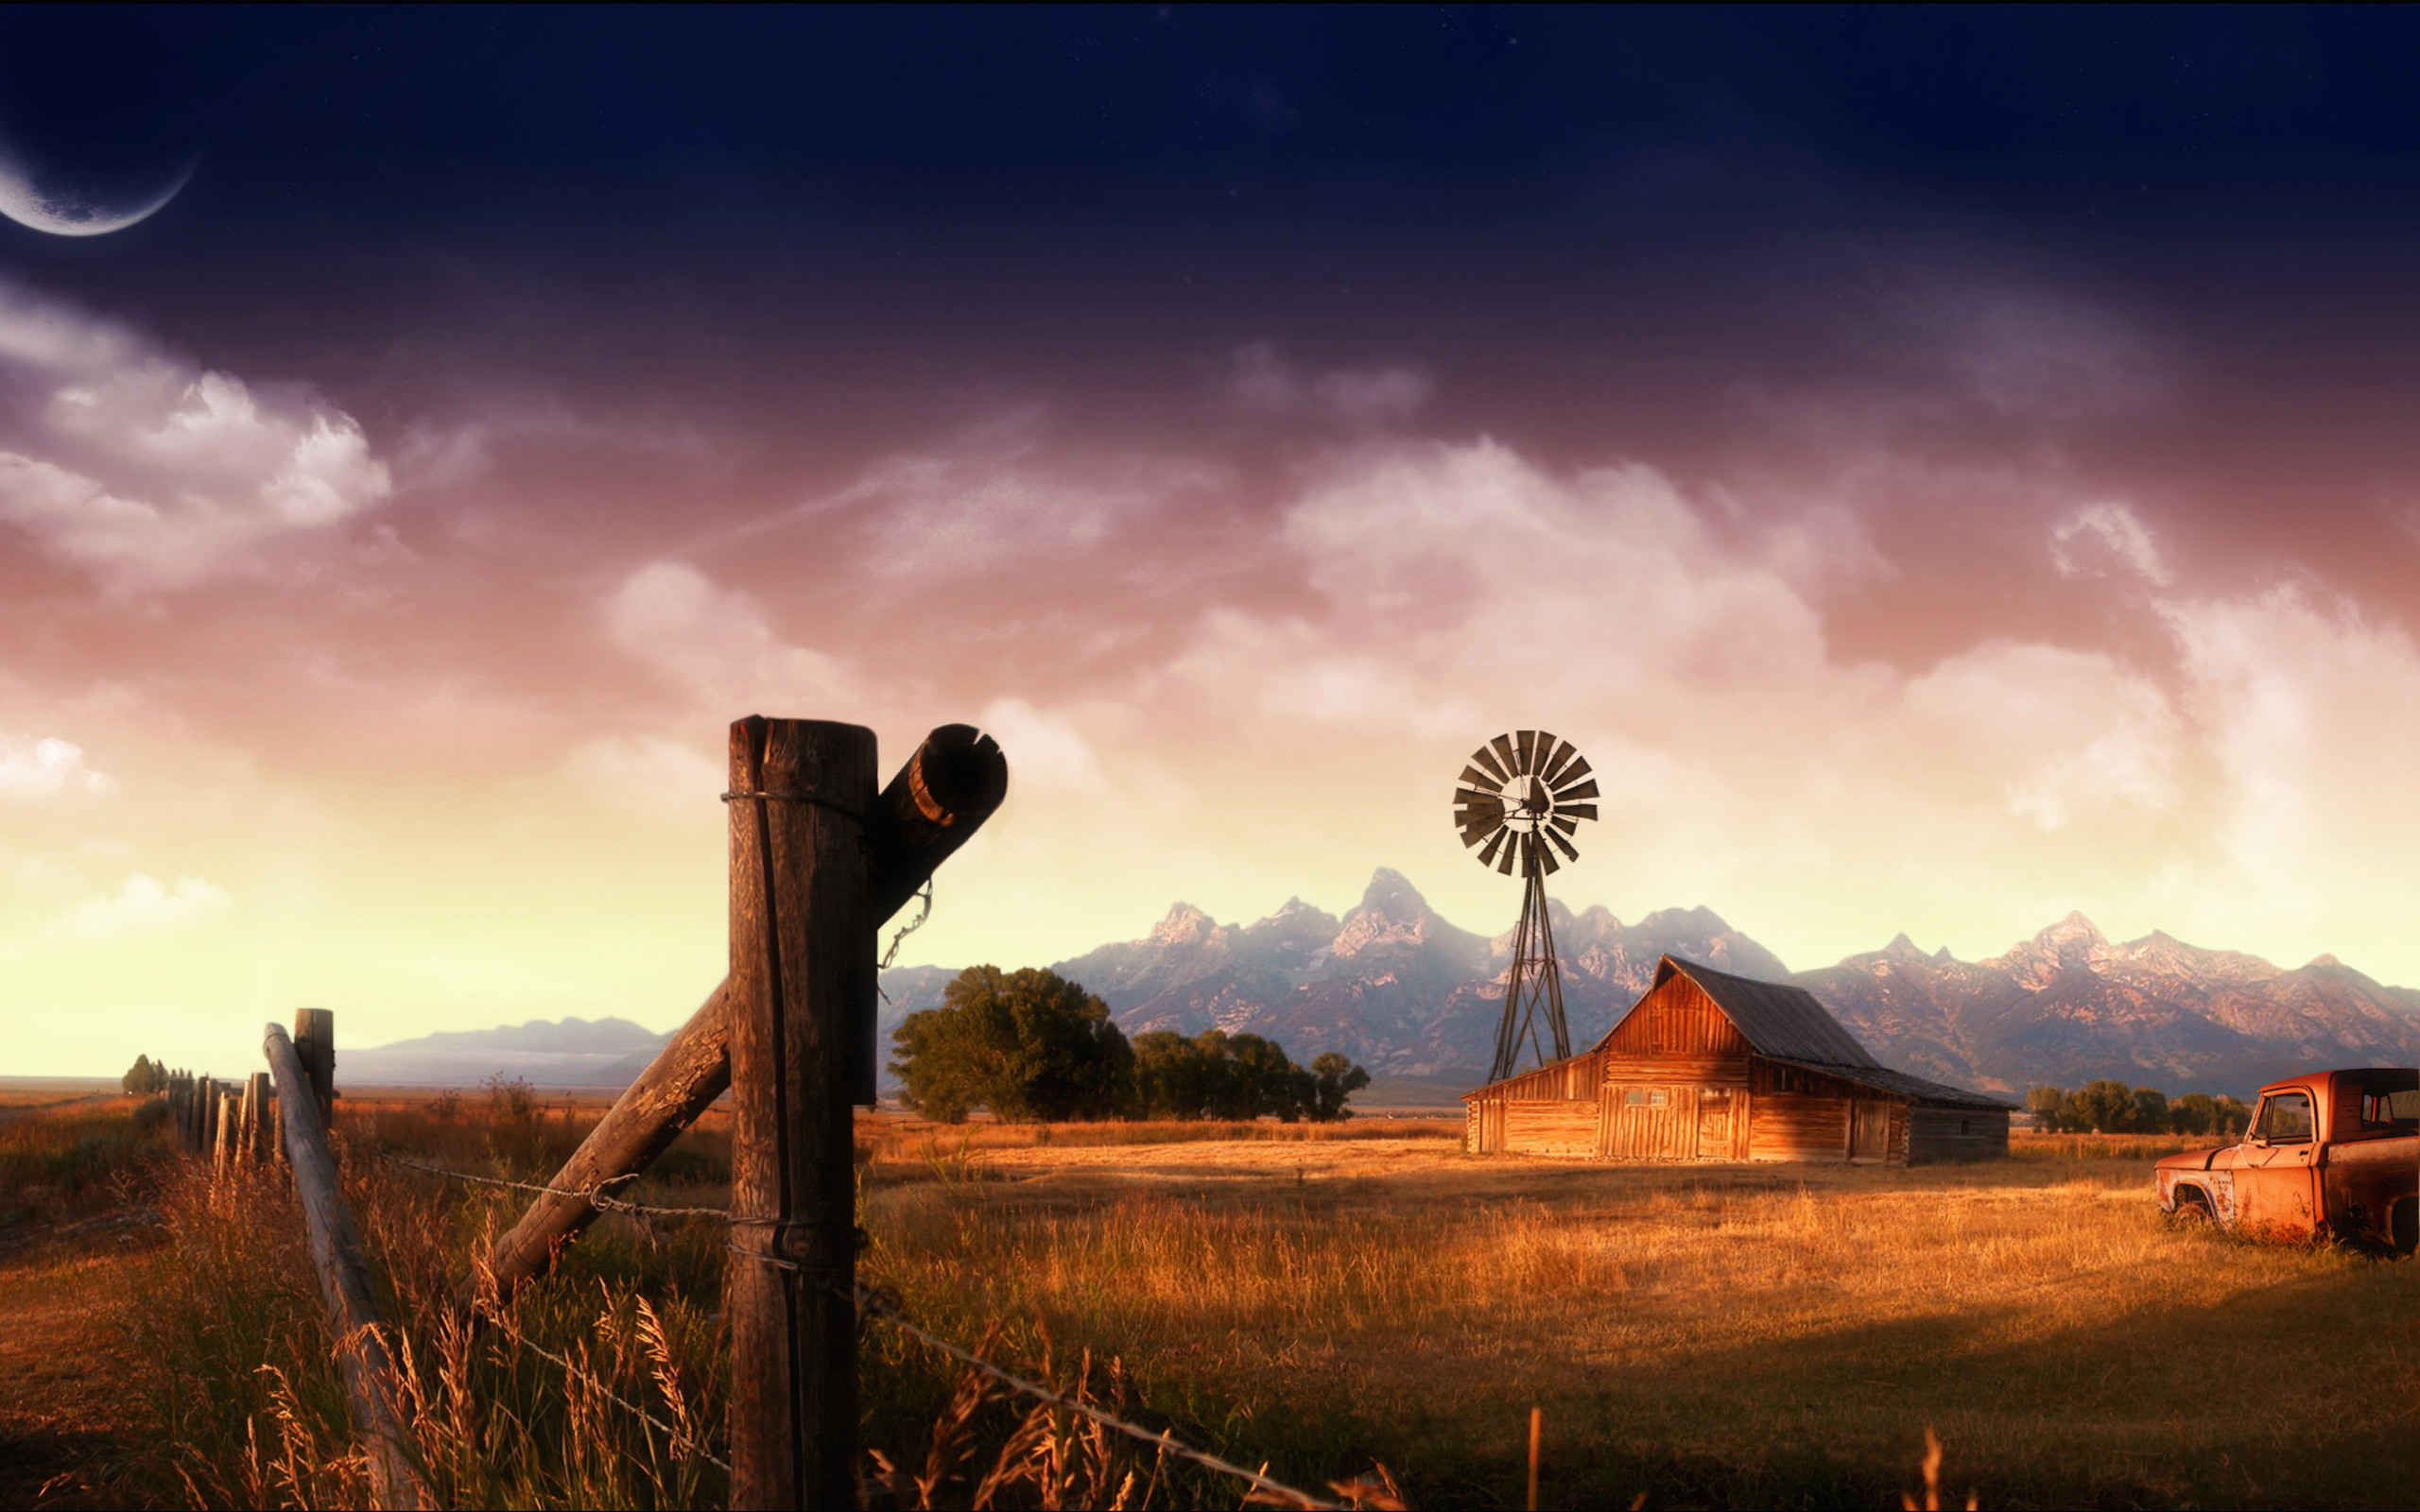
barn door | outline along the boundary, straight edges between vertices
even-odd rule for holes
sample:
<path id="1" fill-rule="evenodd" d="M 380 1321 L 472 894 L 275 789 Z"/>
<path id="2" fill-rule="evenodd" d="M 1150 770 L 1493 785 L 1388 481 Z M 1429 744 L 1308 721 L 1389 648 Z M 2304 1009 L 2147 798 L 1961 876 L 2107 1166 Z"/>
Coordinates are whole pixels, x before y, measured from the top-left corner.
<path id="1" fill-rule="evenodd" d="M 1703 1088 L 1698 1094 L 1696 1158 L 1703 1160 L 1728 1160 L 1731 1156 L 1733 1145 L 1733 1103 L 1731 1090 L 1723 1088 Z"/>
<path id="2" fill-rule="evenodd" d="M 1882 1160 L 1887 1157 L 1890 1116 L 1890 1104 L 1880 1101 L 1858 1100 L 1853 1103 L 1850 1157 L 1852 1160 Z"/>

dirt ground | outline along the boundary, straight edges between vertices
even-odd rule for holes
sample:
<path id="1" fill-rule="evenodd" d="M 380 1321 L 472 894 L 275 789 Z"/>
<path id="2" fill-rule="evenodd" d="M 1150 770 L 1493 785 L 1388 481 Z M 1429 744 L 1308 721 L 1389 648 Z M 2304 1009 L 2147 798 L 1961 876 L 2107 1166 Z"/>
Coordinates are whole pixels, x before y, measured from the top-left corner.
<path id="1" fill-rule="evenodd" d="M 110 1486 L 112 1464 L 122 1458 L 130 1428 L 121 1385 L 127 1375 L 121 1350 L 106 1323 L 110 1300 L 122 1282 L 118 1273 L 156 1242 L 144 1211 L 122 1209 L 69 1224 L 30 1226 L 0 1241 L 0 1507 L 106 1507 L 122 1503 Z"/>

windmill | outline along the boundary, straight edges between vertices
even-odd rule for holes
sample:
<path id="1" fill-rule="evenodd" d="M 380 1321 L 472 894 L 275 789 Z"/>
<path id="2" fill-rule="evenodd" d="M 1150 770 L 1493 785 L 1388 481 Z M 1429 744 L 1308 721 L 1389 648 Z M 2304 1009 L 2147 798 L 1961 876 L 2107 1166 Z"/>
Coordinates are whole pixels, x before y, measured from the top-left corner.
<path id="1" fill-rule="evenodd" d="M 1482 846 L 1478 860 L 1508 876 L 1518 870 L 1524 880 L 1524 902 L 1514 942 L 1490 1082 L 1511 1075 L 1525 1040 L 1544 1062 L 1571 1055 L 1558 962 L 1547 904 L 1545 878 L 1561 868 L 1554 851 L 1576 862 L 1579 852 L 1571 841 L 1582 819 L 1596 820 L 1599 788 L 1587 763 L 1571 745 L 1546 731 L 1523 730 L 1496 736 L 1476 751 L 1462 772 L 1455 795 L 1455 820 L 1466 848 Z M 1535 1022 L 1542 1011 L 1554 1046 L 1549 1058 Z"/>

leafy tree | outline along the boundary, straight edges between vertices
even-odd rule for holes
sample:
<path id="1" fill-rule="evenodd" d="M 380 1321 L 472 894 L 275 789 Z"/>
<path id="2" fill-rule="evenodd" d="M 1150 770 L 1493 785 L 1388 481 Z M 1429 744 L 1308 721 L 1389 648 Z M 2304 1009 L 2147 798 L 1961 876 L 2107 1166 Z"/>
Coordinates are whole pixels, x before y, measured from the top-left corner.
<path id="1" fill-rule="evenodd" d="M 978 1105 L 1006 1121 L 1033 1122 L 1114 1118 L 1124 1113 L 1133 1101 L 1135 1055 L 1100 998 L 1046 970 L 1007 971 L 982 965 L 963 971 L 944 990 L 943 1006 L 911 1015 L 894 1031 L 891 1071 L 902 1078 L 905 1104 L 940 1122 L 959 1123 Z"/>
<path id="2" fill-rule="evenodd" d="M 1335 1121 L 1352 1116 L 1345 1105 L 1351 1093 L 1367 1086 L 1371 1079 L 1369 1073 L 1340 1053 L 1331 1051 L 1316 1057 L 1309 1069 L 1315 1082 L 1306 1116 L 1316 1122 Z"/>
<path id="3" fill-rule="evenodd" d="M 1229 1035 L 1216 1028 L 1190 1039 L 1165 1030 L 1145 1034 L 1135 1040 L 1136 1111 L 1143 1117 L 1177 1120 L 1248 1120 L 1268 1116 L 1286 1121 L 1328 1121 L 1348 1116 L 1346 1099 L 1370 1081 L 1368 1073 L 1339 1053 L 1324 1053 L 1306 1070 L 1296 1065 L 1278 1044 L 1257 1035 Z"/>
<path id="4" fill-rule="evenodd" d="M 138 1055 L 137 1060 L 121 1078 L 122 1090 L 129 1094 L 147 1095 L 165 1091 L 169 1075 L 164 1068 L 149 1060 L 147 1055 Z"/>
<path id="5" fill-rule="evenodd" d="M 2137 1107 L 2133 1093 L 2122 1082 L 2107 1079 L 2095 1080 L 2074 1094 L 2072 1112 L 2077 1122 L 2068 1126 L 2099 1133 L 2118 1133 L 2133 1131 Z"/>
<path id="6" fill-rule="evenodd" d="M 2214 1132 L 2223 1135 L 2240 1135 L 2248 1130 L 2252 1115 L 2251 1108 L 2234 1097 L 2221 1095 L 2215 1102 Z"/>
<path id="7" fill-rule="evenodd" d="M 2143 1086 L 2135 1088 L 2133 1094 L 2134 1109 L 2132 1126 L 2136 1132 L 2150 1133 L 2168 1132 L 2170 1126 L 2169 1100 L 2164 1092 L 2154 1088 Z"/>
<path id="8" fill-rule="evenodd" d="M 2169 1126 L 2174 1132 L 2189 1135 L 2204 1135 L 2211 1133 L 2215 1126 L 2217 1108 L 2211 1095 L 2202 1092 L 2190 1092 L 2181 1096 L 2169 1106 Z"/>
<path id="9" fill-rule="evenodd" d="M 2034 1127 L 2041 1132 L 2060 1132 L 2068 1128 L 2067 1116 L 2068 1094 L 2064 1089 L 2052 1086 L 2042 1086 L 2031 1089 L 2028 1096 L 2028 1108 L 2033 1118 Z"/>

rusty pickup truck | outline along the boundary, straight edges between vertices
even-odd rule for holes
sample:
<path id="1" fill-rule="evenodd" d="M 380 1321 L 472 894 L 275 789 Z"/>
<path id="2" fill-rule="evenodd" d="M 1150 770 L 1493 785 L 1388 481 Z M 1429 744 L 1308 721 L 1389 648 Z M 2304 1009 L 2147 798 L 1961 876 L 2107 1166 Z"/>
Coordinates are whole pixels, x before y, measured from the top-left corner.
<path id="1" fill-rule="evenodd" d="M 2420 1238 L 2420 1070 L 2365 1069 L 2301 1074 L 2262 1087 L 2248 1132 L 2237 1144 L 2164 1158 L 2156 1165 L 2157 1195 L 2163 1211 L 2184 1219 L 2204 1221 L 2254 1237 L 2296 1241 L 2324 1237 L 2411 1255 Z"/>

